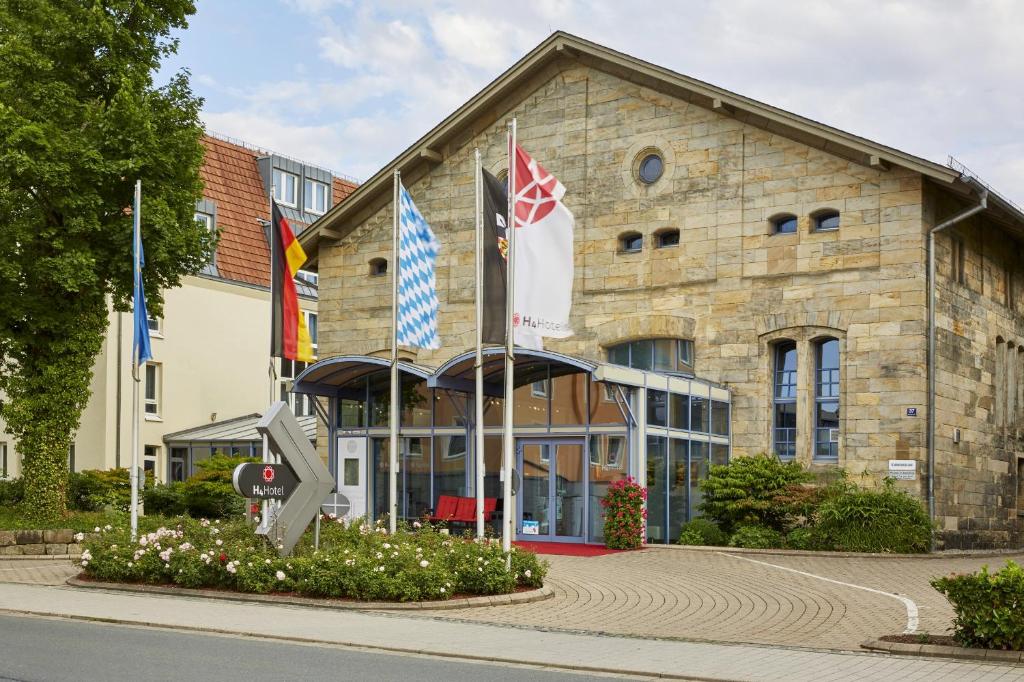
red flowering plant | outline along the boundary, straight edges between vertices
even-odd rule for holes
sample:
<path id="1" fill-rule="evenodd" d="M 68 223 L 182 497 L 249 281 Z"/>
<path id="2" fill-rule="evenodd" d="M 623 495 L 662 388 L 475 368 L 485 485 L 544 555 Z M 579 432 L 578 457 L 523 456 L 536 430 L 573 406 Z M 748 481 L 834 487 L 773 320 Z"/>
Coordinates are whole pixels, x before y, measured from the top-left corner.
<path id="1" fill-rule="evenodd" d="M 604 536 L 606 547 L 614 549 L 636 549 L 644 544 L 647 512 L 643 505 L 647 498 L 647 489 L 639 484 L 632 476 L 610 484 L 604 497 L 599 501 L 604 509 Z"/>

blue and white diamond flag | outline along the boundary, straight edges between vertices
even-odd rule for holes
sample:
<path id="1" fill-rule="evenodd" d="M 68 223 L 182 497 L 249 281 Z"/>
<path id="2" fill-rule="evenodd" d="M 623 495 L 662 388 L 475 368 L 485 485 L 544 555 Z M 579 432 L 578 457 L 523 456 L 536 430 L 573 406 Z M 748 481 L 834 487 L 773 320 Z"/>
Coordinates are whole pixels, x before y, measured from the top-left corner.
<path id="1" fill-rule="evenodd" d="M 438 317 L 439 304 L 436 287 L 435 264 L 439 244 L 429 225 L 420 213 L 405 188 L 399 184 L 399 235 L 399 268 L 397 326 L 397 345 L 433 349 L 439 348 Z"/>

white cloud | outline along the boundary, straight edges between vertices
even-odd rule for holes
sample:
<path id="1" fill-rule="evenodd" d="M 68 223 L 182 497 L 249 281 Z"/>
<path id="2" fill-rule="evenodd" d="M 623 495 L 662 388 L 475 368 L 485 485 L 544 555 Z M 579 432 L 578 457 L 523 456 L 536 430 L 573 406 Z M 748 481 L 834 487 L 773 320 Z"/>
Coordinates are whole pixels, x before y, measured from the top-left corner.
<path id="1" fill-rule="evenodd" d="M 325 0 L 284 0 L 303 15 L 311 53 L 301 56 L 309 68 L 294 81 L 236 83 L 217 125 L 244 125 L 228 132 L 268 146 L 296 143 L 300 148 L 283 147 L 279 151 L 302 157 L 305 148 L 337 170 L 367 178 L 555 30 L 562 29 L 634 56 L 938 162 L 951 152 L 1005 194 L 1024 202 L 1024 116 L 1024 90 L 1019 87 L 1024 54 L 1024 3 L 1008 0 L 933 3 L 926 0 L 888 0 L 866 7 L 861 0 L 766 2 L 759 0 L 697 0 L 686 3 L 649 1 L 643 8 L 623 3 L 558 0 L 509 6 L 506 0 L 426 0 L 417 3 L 383 0 L 370 4 Z M 288 103 L 287 113 L 273 106 L 280 119 L 261 126 L 270 103 Z M 265 130 L 271 139 L 255 138 Z"/>

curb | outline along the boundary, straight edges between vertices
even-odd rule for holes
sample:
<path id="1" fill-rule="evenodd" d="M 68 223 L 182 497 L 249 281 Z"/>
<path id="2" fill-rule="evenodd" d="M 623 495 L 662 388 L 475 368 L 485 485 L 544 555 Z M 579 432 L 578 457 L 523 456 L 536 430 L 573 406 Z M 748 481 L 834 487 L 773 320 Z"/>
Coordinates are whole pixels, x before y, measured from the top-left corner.
<path id="1" fill-rule="evenodd" d="M 900 655 L 982 661 L 1002 664 L 1019 665 L 1023 663 L 1024 652 L 1018 651 L 979 649 L 954 646 L 927 644 L 912 644 L 886 641 L 878 639 L 864 641 L 860 647 L 867 650 Z"/>
<path id="2" fill-rule="evenodd" d="M 740 548 L 725 546 L 669 545 L 645 545 L 644 549 L 660 548 L 681 551 L 716 552 L 726 552 L 734 554 L 773 555 L 803 557 L 848 558 L 899 559 L 936 560 L 962 558 L 978 558 L 1011 557 L 1024 555 L 1024 549 L 990 550 L 966 552 L 956 551 L 918 554 L 880 553 L 826 551 Z"/>
<path id="3" fill-rule="evenodd" d="M 339 610 L 374 611 L 406 611 L 445 610 L 531 603 L 553 598 L 554 592 L 548 585 L 534 590 L 509 594 L 459 598 L 442 601 L 420 602 L 372 602 L 348 601 L 277 595 L 268 595 L 153 585 L 84 581 L 72 576 L 66 582 L 70 587 L 118 591 L 223 600 L 228 601 L 299 606 Z"/>
<path id="4" fill-rule="evenodd" d="M 420 648 L 347 642 L 297 636 L 270 635 L 211 627 L 169 625 L 155 622 L 135 621 L 123 618 L 115 618 L 69 615 L 38 611 L 5 609 L 0 606 L 0 613 L 22 616 L 32 616 L 65 620 L 151 628 L 174 631 L 200 633 L 291 643 L 322 645 L 377 652 L 418 655 L 451 660 L 461 660 L 495 664 L 508 664 L 536 668 L 628 676 L 646 675 L 655 678 L 697 682 L 735 682 L 730 678 L 715 677 L 666 672 L 648 672 L 631 669 L 568 663 L 535 662 L 494 655 L 481 655 L 446 652 Z"/>

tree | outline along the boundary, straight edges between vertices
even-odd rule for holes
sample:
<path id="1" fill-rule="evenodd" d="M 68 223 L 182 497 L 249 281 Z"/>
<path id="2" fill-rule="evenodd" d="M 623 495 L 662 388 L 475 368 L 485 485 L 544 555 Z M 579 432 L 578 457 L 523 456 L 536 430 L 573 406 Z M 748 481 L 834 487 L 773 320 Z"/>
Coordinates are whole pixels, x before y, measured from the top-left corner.
<path id="1" fill-rule="evenodd" d="M 88 399 L 92 365 L 102 343 L 111 309 L 130 310 L 132 279 L 130 208 L 136 179 L 142 179 L 147 302 L 152 315 L 161 314 L 163 289 L 179 285 L 183 275 L 198 272 L 212 254 L 215 239 L 194 221 L 195 202 L 201 197 L 202 131 L 199 121 L 200 100 L 192 95 L 187 70 L 174 74 L 164 86 L 154 86 L 154 75 L 162 60 L 176 52 L 178 43 L 172 32 L 187 28 L 187 18 L 195 12 L 193 1 L 181 0 L 0 0 L 0 396 L 0 412 L 22 455 L 26 513 L 40 520 L 57 518 L 64 512 L 68 448 Z"/>

